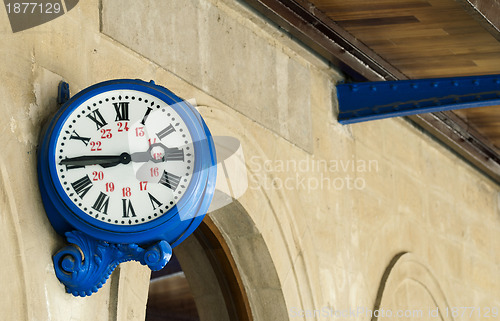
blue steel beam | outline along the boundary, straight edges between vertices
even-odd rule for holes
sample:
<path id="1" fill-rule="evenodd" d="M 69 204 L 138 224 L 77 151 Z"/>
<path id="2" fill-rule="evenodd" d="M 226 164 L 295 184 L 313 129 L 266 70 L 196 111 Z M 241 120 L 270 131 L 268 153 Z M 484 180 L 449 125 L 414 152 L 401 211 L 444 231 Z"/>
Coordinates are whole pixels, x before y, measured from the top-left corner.
<path id="1" fill-rule="evenodd" d="M 372 82 L 337 84 L 337 94 L 339 105 L 339 112 L 338 121 L 342 124 L 348 124 L 386 118 L 412 115 L 417 114 L 467 108 L 500 105 L 500 75 L 426 79 Z"/>

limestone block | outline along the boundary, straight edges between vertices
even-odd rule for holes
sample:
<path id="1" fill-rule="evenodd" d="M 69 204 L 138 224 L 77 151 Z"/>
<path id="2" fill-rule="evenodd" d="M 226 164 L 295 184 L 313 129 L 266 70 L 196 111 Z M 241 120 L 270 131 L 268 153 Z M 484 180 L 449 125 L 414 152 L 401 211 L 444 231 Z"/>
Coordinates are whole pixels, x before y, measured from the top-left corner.
<path id="1" fill-rule="evenodd" d="M 282 296 L 284 291 L 280 289 L 270 288 L 266 288 L 260 290 L 257 295 L 258 299 L 251 301 L 254 306 L 252 309 L 254 320 L 266 320 L 268 319 L 280 321 L 285 321 L 290 319 L 286 313 L 286 307 L 281 301 L 276 299 Z"/>
<path id="2" fill-rule="evenodd" d="M 443 192 L 440 192 L 435 190 L 429 189 L 429 206 L 427 210 L 428 214 L 427 213 L 428 223 L 430 228 L 438 233 L 443 234 L 448 234 L 450 227 L 450 220 L 455 219 L 457 210 L 454 203 L 448 201 L 446 195 L 443 196 Z"/>
<path id="3" fill-rule="evenodd" d="M 469 171 L 469 168 L 459 167 L 463 172 L 458 183 L 459 191 L 458 199 L 464 202 L 469 207 L 472 205 L 477 208 L 481 208 L 481 213 L 475 214 L 471 211 L 471 216 L 476 216 L 476 218 L 491 220 L 492 218 L 496 217 L 496 202 L 497 196 L 494 190 L 499 187 L 493 185 L 491 182 L 483 177 L 479 176 L 480 174 Z"/>
<path id="4" fill-rule="evenodd" d="M 256 227 L 255 229 L 255 224 L 248 215 L 245 215 L 245 209 L 241 207 L 235 202 L 226 207 L 213 212 L 209 214 L 226 241 L 237 266 L 241 278 L 246 290 L 250 305 L 252 310 L 252 314 L 255 319 L 266 319 L 268 315 L 272 315 L 278 320 L 286 320 L 287 315 L 284 298 L 284 294 L 281 289 L 281 283 L 277 271 L 274 266 L 274 257 L 263 238 L 264 237 Z M 234 224 L 233 215 L 242 215 L 244 219 L 239 221 L 240 229 L 233 229 Z M 241 236 L 236 232 L 245 230 L 248 231 Z M 273 247 L 276 245 L 268 243 Z"/>
<path id="5" fill-rule="evenodd" d="M 486 225 L 484 221 L 476 218 L 468 220 L 466 224 L 465 229 L 464 242 L 468 248 L 471 248 L 474 253 L 481 254 L 485 256 L 482 261 L 486 260 L 489 261 L 493 242 L 493 238 L 497 235 L 490 226 Z"/>
<path id="6" fill-rule="evenodd" d="M 322 282 L 319 285 L 324 298 L 324 304 L 319 304 L 319 307 L 323 307 L 332 308 L 336 311 L 342 311 L 350 308 L 350 296 L 349 298 L 350 287 L 348 273 L 345 269 L 337 267 L 329 260 L 324 259 L 320 264 L 320 273 Z"/>
<path id="7" fill-rule="evenodd" d="M 439 239 L 435 247 L 436 249 L 436 257 L 429 257 L 429 260 L 435 268 L 441 275 L 449 277 L 455 281 L 460 280 L 464 280 L 469 272 L 466 265 L 467 256 L 467 252 L 463 244 L 453 241 L 447 240 L 445 235 Z"/>
<path id="8" fill-rule="evenodd" d="M 395 192 L 394 199 L 397 204 L 397 212 L 402 215 L 421 221 L 427 213 L 423 212 L 426 207 L 427 195 L 424 193 L 420 193 L 417 191 L 425 190 L 425 185 L 414 177 L 409 175 L 407 171 L 397 170 L 394 173 L 394 180 Z"/>
<path id="9" fill-rule="evenodd" d="M 391 198 L 399 187 L 395 184 L 394 164 L 385 157 L 381 151 L 374 151 L 365 145 L 363 144 L 356 143 L 354 153 L 344 163 L 348 161 L 352 162 L 352 166 L 349 166 L 349 173 L 352 173 L 355 178 L 354 186 L 356 191 L 360 191 L 369 190 L 376 194 L 379 199 L 384 199 Z"/>
<path id="10" fill-rule="evenodd" d="M 316 308 L 308 305 L 304 305 L 300 300 L 300 296 L 295 294 L 297 290 L 298 286 L 298 281 L 294 273 L 290 273 L 284 281 L 283 286 L 283 291 L 285 295 L 285 300 L 287 305 L 287 309 L 288 315 L 283 317 L 286 320 L 290 319 L 293 320 L 307 320 L 304 311 L 309 310 Z"/>
<path id="11" fill-rule="evenodd" d="M 497 294 L 500 282 L 498 277 L 496 275 L 498 271 L 496 267 L 477 255 L 471 254 L 473 255 L 468 256 L 466 264 L 469 275 L 468 273 L 467 283 L 472 287 L 480 291 L 488 292 L 492 294 Z"/>
<path id="12" fill-rule="evenodd" d="M 384 155 L 392 160 L 397 167 L 401 168 L 417 177 L 421 176 L 423 171 L 423 163 L 421 160 L 424 154 L 423 141 L 423 135 L 416 129 L 403 120 L 398 118 L 387 121 L 383 121 L 384 134 L 383 137 L 387 142 L 384 146 Z"/>
<path id="13" fill-rule="evenodd" d="M 151 271 L 148 267 L 140 265 L 138 262 L 126 262 L 121 264 L 114 273 L 111 286 L 112 290 L 110 298 L 110 313 L 116 313 L 116 320 L 144 320 L 146 309 L 147 296 L 149 288 L 149 283 Z"/>
<path id="14" fill-rule="evenodd" d="M 378 120 L 366 122 L 347 125 L 351 130 L 354 138 L 357 142 L 356 147 L 358 144 L 362 144 L 368 148 L 378 153 L 383 156 L 385 151 L 389 148 L 390 143 L 393 139 L 386 137 L 385 132 L 385 124 L 393 120 L 387 119 L 389 120 Z"/>
<path id="15" fill-rule="evenodd" d="M 285 54 L 281 47 L 260 29 L 251 24 L 241 24 L 241 15 L 229 9 L 221 10 L 222 4 L 205 0 L 201 2 L 193 1 L 177 2 L 125 1 L 109 1 L 103 2 L 102 16 L 103 32 L 119 42 L 206 91 L 218 99 L 306 150 L 312 149 L 311 125 L 311 90 L 310 71 L 307 64 Z"/>

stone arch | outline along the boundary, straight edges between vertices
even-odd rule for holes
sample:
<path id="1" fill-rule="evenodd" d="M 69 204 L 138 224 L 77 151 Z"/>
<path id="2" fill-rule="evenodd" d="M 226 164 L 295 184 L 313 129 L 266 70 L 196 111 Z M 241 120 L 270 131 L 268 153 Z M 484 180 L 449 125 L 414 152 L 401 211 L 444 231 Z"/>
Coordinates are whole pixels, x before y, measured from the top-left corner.
<path id="1" fill-rule="evenodd" d="M 272 259 L 262 236 L 247 212 L 237 200 L 230 204 L 209 214 L 208 218 L 216 227 L 227 244 L 244 287 L 253 318 L 257 320 L 288 320 L 288 314 L 279 278 Z M 196 233 L 189 237 L 175 249 L 175 253 L 179 260 L 193 292 L 200 319 L 204 321 L 215 320 L 221 321 L 238 319 L 231 317 L 232 313 L 226 309 L 224 295 L 218 287 L 220 280 L 211 267 L 205 251 L 196 239 Z M 203 230 L 201 225 L 199 230 Z"/>
<path id="2" fill-rule="evenodd" d="M 447 321 L 453 321 L 448 303 L 438 281 L 432 272 L 416 255 L 406 252 L 401 252 L 393 257 L 383 274 L 377 293 L 375 303 L 372 310 L 366 311 L 365 315 L 371 315 L 371 321 L 386 320 L 399 320 L 401 319 L 410 320 L 433 319 Z"/>
<path id="3" fill-rule="evenodd" d="M 293 214 L 298 208 L 293 208 L 288 195 L 283 189 L 266 187 L 255 183 L 264 175 L 272 182 L 280 173 L 270 172 L 256 165 L 252 160 L 258 159 L 263 160 L 273 159 L 278 152 L 278 148 L 289 148 L 279 142 L 280 138 L 254 121 L 245 117 L 240 117 L 238 113 L 226 106 L 213 102 L 205 103 L 202 98 L 199 102 L 198 108 L 214 136 L 221 135 L 235 137 L 241 142 L 245 156 L 245 169 L 248 174 L 248 188 L 242 197 L 237 200 L 261 235 L 268 249 L 278 275 L 280 286 L 284 289 L 283 294 L 287 306 L 303 309 L 317 305 L 318 299 L 312 288 L 312 284 L 318 284 L 317 273 L 309 273 L 318 267 L 317 258 L 314 254 L 302 252 L 305 243 L 310 244 L 313 236 L 296 218 Z M 303 152 L 292 148 L 287 151 L 302 158 Z M 276 320 L 289 320 L 288 311 L 282 315 L 278 316 Z M 232 242 L 232 237 L 227 237 L 228 244 Z M 238 237 L 237 232 L 234 237 Z"/>

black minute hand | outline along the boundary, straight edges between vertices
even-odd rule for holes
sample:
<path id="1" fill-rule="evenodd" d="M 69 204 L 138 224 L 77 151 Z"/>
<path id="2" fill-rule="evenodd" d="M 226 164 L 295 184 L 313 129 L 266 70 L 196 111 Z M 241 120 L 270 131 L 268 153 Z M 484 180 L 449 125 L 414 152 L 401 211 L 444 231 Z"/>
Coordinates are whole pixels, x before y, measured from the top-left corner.
<path id="1" fill-rule="evenodd" d="M 116 166 L 120 164 L 127 164 L 131 162 L 145 162 L 152 161 L 156 163 L 167 161 L 184 160 L 184 154 L 182 149 L 176 148 L 168 148 L 159 142 L 150 146 L 147 152 L 138 152 L 131 154 L 124 152 L 120 155 L 103 155 L 81 156 L 71 158 L 67 158 L 60 161 L 60 165 L 86 166 L 91 165 L 99 165 L 105 168 Z M 152 150 L 155 147 L 160 147 L 165 156 L 157 159 L 153 157 Z"/>
<path id="2" fill-rule="evenodd" d="M 77 157 L 62 159 L 59 164 L 62 165 L 85 166 L 90 165 L 99 165 L 103 167 L 112 167 L 121 164 L 128 164 L 131 160 L 131 155 L 125 152 L 120 155 L 112 155 L 114 156 L 106 155 L 81 156 Z"/>

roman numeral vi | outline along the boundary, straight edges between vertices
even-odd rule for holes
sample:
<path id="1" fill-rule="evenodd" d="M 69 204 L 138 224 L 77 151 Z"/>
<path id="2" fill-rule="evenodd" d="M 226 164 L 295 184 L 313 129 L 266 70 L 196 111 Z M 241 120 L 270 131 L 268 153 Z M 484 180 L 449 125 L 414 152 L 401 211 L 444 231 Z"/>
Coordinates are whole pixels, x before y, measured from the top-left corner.
<path id="1" fill-rule="evenodd" d="M 136 217 L 136 215 L 134 209 L 130 200 L 128 199 L 122 199 L 123 209 L 123 218 Z"/>

